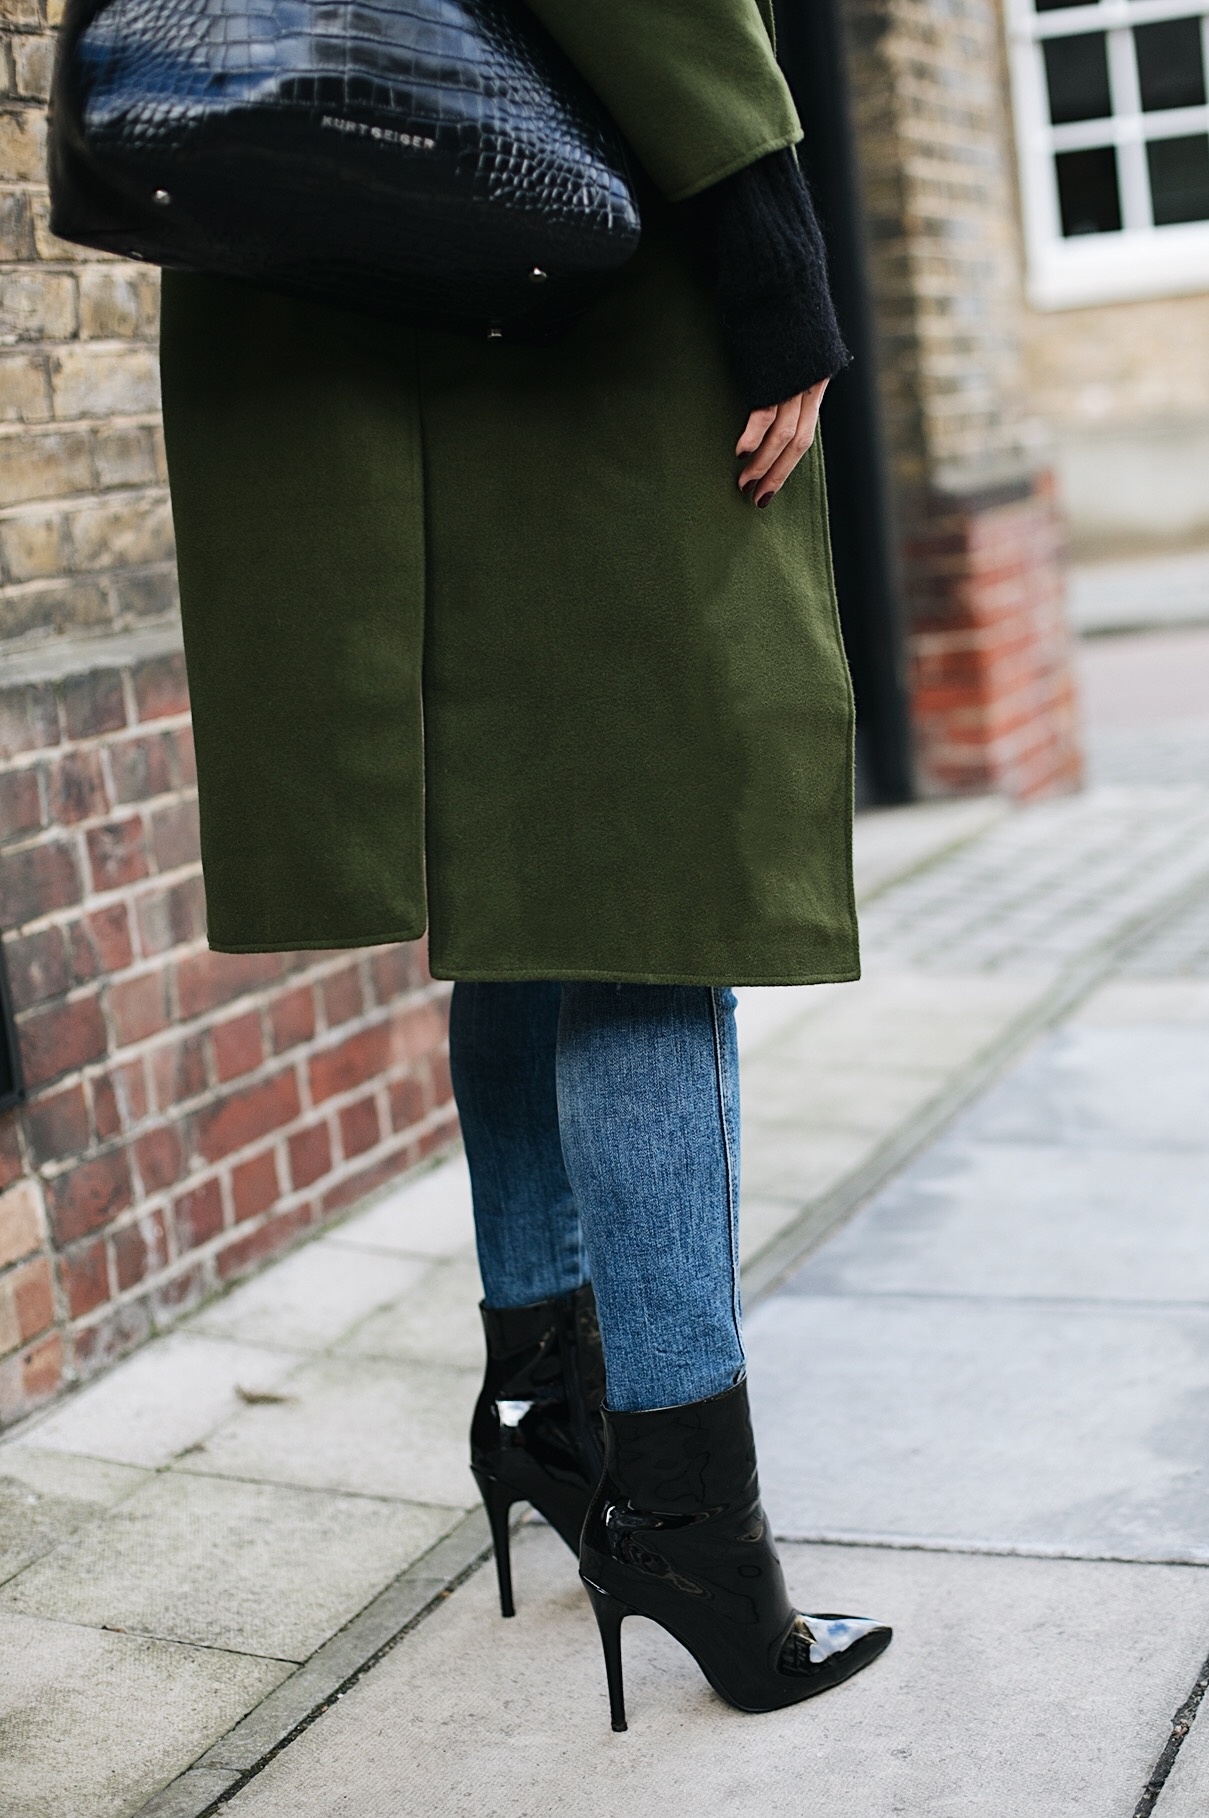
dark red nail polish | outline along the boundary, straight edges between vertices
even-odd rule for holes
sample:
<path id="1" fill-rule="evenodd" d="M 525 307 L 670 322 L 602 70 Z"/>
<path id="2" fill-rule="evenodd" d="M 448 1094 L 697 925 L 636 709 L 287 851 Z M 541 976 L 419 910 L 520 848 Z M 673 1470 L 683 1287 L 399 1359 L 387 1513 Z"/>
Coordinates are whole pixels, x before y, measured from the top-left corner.
<path id="1" fill-rule="evenodd" d="M 744 497 L 750 498 L 758 482 L 755 480 L 749 480 L 741 489 Z"/>
<path id="2" fill-rule="evenodd" d="M 756 500 L 757 508 L 763 509 L 767 507 L 772 501 L 775 496 L 775 492 L 769 491 Z"/>

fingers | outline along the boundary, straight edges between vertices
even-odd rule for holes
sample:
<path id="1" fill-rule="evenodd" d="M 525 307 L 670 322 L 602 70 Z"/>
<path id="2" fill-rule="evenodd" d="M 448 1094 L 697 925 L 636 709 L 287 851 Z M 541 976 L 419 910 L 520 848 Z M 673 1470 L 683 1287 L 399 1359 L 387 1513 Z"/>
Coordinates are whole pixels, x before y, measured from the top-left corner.
<path id="1" fill-rule="evenodd" d="M 824 381 L 780 405 L 766 423 L 760 441 L 739 476 L 740 489 L 760 507 L 767 506 L 811 447 L 817 430 L 819 409 L 829 381 Z M 752 413 L 743 441 L 750 437 L 757 415 L 768 420 L 770 412 Z"/>
<path id="2" fill-rule="evenodd" d="M 791 443 L 797 429 L 802 400 L 800 394 L 777 406 L 770 421 L 765 428 L 759 443 L 739 475 L 739 486 L 749 497 L 763 491 L 761 483 L 782 453 Z"/>
<path id="3" fill-rule="evenodd" d="M 735 453 L 737 457 L 754 453 L 760 445 L 767 430 L 772 424 L 777 414 L 776 405 L 751 411 L 747 424 L 736 446 Z"/>

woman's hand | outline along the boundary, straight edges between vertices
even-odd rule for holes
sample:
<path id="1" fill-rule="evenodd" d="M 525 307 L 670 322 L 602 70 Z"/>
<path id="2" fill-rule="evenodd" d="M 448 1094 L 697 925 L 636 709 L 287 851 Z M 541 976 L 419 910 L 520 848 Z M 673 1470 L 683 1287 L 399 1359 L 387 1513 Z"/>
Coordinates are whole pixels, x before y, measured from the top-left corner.
<path id="1" fill-rule="evenodd" d="M 737 479 L 740 489 L 760 507 L 768 506 L 812 444 L 816 433 L 819 410 L 829 379 L 824 379 L 814 386 L 776 406 L 753 410 L 735 451 L 737 456 L 749 456 Z"/>

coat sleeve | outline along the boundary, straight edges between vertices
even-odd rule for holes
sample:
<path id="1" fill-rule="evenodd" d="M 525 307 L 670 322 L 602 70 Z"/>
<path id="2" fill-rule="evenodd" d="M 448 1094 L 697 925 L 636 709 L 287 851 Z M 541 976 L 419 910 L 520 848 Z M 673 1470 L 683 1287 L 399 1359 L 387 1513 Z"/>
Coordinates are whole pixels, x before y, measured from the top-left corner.
<path id="1" fill-rule="evenodd" d="M 798 142 L 802 131 L 790 92 L 777 64 L 762 0 L 526 0 L 533 11 L 607 106 L 657 187 L 672 201 L 686 200 L 769 153 Z"/>

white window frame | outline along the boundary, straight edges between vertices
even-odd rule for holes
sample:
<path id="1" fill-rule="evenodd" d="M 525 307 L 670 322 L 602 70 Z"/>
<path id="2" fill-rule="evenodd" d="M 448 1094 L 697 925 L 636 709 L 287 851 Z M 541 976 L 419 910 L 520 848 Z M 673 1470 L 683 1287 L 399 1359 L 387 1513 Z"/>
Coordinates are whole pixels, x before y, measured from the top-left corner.
<path id="1" fill-rule="evenodd" d="M 1006 0 L 1012 86 L 1021 182 L 1029 302 L 1043 310 L 1209 291 L 1209 221 L 1156 227 L 1152 219 L 1145 142 L 1209 131 L 1209 105 L 1142 113 L 1132 26 L 1201 14 L 1203 63 L 1209 81 L 1209 0 L 1104 0 L 1042 12 L 1035 11 L 1031 0 Z M 1046 38 L 1094 32 L 1106 32 L 1112 118 L 1055 126 L 1050 124 L 1043 47 Z M 1054 153 L 1106 145 L 1115 144 L 1123 226 L 1119 232 L 1062 237 Z"/>

